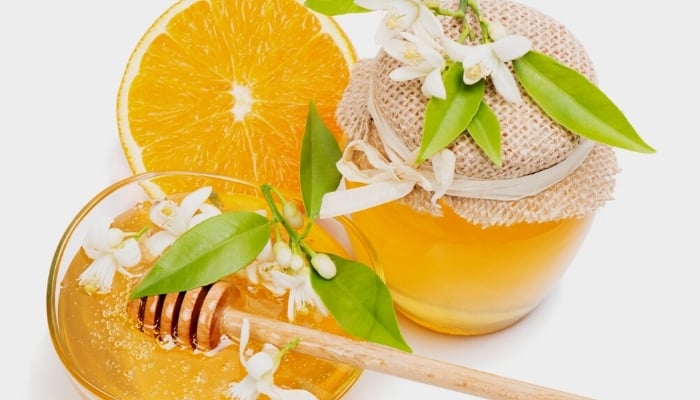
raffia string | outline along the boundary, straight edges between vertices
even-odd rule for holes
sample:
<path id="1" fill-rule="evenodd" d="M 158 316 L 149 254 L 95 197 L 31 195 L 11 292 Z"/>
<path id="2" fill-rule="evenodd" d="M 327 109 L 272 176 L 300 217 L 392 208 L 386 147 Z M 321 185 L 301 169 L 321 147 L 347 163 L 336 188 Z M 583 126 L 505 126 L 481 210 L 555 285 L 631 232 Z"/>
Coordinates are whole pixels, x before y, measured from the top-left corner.
<path id="1" fill-rule="evenodd" d="M 354 140 L 347 145 L 336 166 L 347 181 L 365 184 L 356 188 L 340 190 L 324 195 L 320 212 L 320 218 L 328 218 L 352 213 L 390 202 L 405 197 L 418 185 L 426 191 L 432 193 L 431 200 L 432 207 L 438 207 L 437 202 L 444 195 L 492 200 L 509 201 L 518 200 L 538 194 L 565 178 L 573 171 L 581 165 L 595 145 L 592 141 L 584 140 L 562 161 L 550 167 L 522 177 L 489 180 L 469 178 L 455 173 L 455 153 L 445 148 L 430 158 L 432 170 L 419 166 L 413 166 L 417 151 L 410 151 L 375 105 L 373 82 L 370 81 L 367 105 L 388 159 L 378 150 L 363 140 Z M 356 152 L 363 153 L 372 168 L 362 169 L 354 162 Z"/>

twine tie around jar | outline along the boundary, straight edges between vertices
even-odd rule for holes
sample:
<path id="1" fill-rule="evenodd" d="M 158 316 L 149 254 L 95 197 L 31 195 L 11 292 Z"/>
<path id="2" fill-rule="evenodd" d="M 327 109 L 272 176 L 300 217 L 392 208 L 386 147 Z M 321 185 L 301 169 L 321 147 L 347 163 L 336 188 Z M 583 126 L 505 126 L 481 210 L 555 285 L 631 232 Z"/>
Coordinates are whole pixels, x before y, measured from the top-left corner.
<path id="1" fill-rule="evenodd" d="M 560 181 L 581 165 L 596 143 L 585 139 L 562 161 L 538 172 L 516 178 L 490 180 L 469 178 L 455 173 L 455 154 L 450 150 L 445 148 L 430 158 L 433 170 L 415 165 L 416 151 L 409 150 L 380 112 L 374 101 L 372 82 L 370 80 L 367 106 L 387 156 L 383 156 L 380 151 L 361 139 L 351 141 L 346 147 L 336 166 L 347 181 L 365 184 L 354 188 L 338 190 L 324 195 L 319 217 L 326 218 L 348 214 L 400 199 L 409 194 L 417 185 L 431 193 L 431 204 L 437 208 L 437 201 L 444 195 L 506 201 L 513 201 L 537 194 Z M 372 168 L 362 169 L 355 162 L 357 152 L 364 154 Z"/>

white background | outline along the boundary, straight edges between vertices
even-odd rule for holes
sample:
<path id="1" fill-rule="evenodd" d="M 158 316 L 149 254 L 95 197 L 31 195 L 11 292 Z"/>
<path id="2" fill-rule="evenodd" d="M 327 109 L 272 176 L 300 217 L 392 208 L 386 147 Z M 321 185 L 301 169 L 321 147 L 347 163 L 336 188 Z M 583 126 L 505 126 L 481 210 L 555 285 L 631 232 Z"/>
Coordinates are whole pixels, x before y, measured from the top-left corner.
<path id="1" fill-rule="evenodd" d="M 586 46 L 596 66 L 601 88 L 621 107 L 643 137 L 658 150 L 653 156 L 619 151 L 620 168 L 614 200 L 602 208 L 580 253 L 550 297 L 532 314 L 510 329 L 483 337 L 450 337 L 430 332 L 401 319 L 402 330 L 415 353 L 600 399 L 700 399 L 698 380 L 700 353 L 698 319 L 699 216 L 696 183 L 700 154 L 698 124 L 698 65 L 692 61 L 697 55 L 697 22 L 683 1 L 671 0 L 663 2 L 522 0 L 526 3 L 565 23 Z M 4 1 L 0 6 L 0 172 L 2 179 L 0 199 L 2 309 L 3 391 L 19 399 L 75 399 L 51 347 L 46 325 L 44 293 L 52 254 L 63 230 L 86 201 L 113 181 L 128 174 L 118 143 L 115 115 L 115 99 L 123 68 L 139 37 L 174 0 L 64 1 Z M 469 396 L 372 372 L 365 372 L 346 397 L 350 400 L 418 398 L 461 399 Z M 376 49 L 372 43 L 373 22 L 351 18 L 341 18 L 361 57 L 372 57 Z"/>

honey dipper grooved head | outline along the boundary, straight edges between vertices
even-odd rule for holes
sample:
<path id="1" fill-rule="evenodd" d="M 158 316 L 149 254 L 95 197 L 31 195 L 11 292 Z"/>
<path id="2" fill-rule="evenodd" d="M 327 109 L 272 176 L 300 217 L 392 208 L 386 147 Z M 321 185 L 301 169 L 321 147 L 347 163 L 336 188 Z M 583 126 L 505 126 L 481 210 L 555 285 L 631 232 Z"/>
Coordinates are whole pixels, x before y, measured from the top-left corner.
<path id="1" fill-rule="evenodd" d="M 219 281 L 213 284 L 187 291 L 143 297 L 139 299 L 131 300 L 127 306 L 127 312 L 130 318 L 137 323 L 138 327 L 142 332 L 152 335 L 164 342 L 174 342 L 180 346 L 205 351 L 215 348 L 219 345 L 222 333 L 219 326 L 220 314 L 236 293 L 236 288 L 227 282 Z"/>

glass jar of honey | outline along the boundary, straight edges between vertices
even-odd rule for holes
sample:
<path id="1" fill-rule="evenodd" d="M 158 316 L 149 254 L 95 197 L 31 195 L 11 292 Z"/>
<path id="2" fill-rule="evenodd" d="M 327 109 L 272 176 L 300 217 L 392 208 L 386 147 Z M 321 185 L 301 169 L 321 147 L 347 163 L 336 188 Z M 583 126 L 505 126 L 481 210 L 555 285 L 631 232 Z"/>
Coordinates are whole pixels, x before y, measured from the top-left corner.
<path id="1" fill-rule="evenodd" d="M 367 233 L 369 239 L 381 252 L 384 277 L 392 293 L 397 309 L 411 320 L 438 332 L 462 335 L 472 335 L 493 332 L 511 325 L 533 310 L 556 284 L 584 240 L 594 217 L 572 218 L 540 223 L 522 223 L 484 228 L 467 221 L 446 207 L 443 216 L 435 216 L 413 210 L 408 206 L 395 201 L 353 214 L 351 219 Z"/>
<path id="2" fill-rule="evenodd" d="M 337 205 L 359 203 L 342 208 L 368 237 L 378 251 L 385 278 L 398 310 L 414 321 L 432 330 L 457 335 L 484 334 L 506 328 L 530 313 L 556 285 L 584 241 L 598 209 L 611 199 L 618 167 L 612 146 L 590 140 L 555 121 L 530 95 L 518 83 L 519 99 L 508 99 L 497 86 L 504 83 L 485 76 L 482 106 L 492 112 L 500 137 L 497 163 L 482 140 L 471 133 L 486 129 L 481 107 L 475 114 L 482 126 L 469 126 L 439 151 L 421 159 L 427 129 L 443 123 L 449 127 L 464 109 L 456 108 L 455 85 L 462 85 L 461 74 L 454 75 L 459 82 L 448 81 L 449 72 L 443 72 L 448 102 L 426 95 L 426 86 L 431 78 L 413 79 L 396 78 L 411 68 L 420 68 L 389 45 L 372 58 L 358 62 L 336 115 L 350 140 L 339 165 L 347 187 L 328 202 Z M 480 21 L 485 21 L 531 45 L 530 50 L 547 55 L 594 83 L 596 79 L 592 64 L 583 47 L 565 26 L 534 9 L 506 0 L 479 0 L 478 17 L 465 28 L 454 14 L 440 16 L 445 37 L 487 46 L 498 37 L 495 27 L 490 38 L 482 41 Z M 404 48 L 420 51 L 420 28 L 413 27 L 414 36 L 404 35 Z M 454 1 L 440 3 L 445 9 L 456 10 L 465 3 Z M 463 74 L 480 72 L 479 63 Z M 506 73 L 515 74 L 514 67 L 509 63 Z M 431 111 L 430 127 L 426 127 L 427 112 Z"/>

